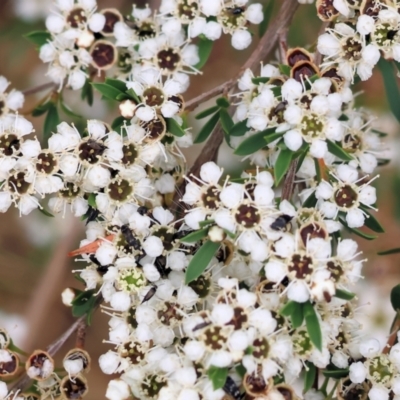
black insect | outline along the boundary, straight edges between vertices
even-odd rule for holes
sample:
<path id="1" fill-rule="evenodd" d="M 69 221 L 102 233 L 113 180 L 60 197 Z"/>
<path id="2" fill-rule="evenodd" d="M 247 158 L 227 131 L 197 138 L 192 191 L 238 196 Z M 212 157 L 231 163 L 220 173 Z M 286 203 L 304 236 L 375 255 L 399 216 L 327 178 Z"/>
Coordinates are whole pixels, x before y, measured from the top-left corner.
<path id="1" fill-rule="evenodd" d="M 143 216 L 146 215 L 147 215 L 148 211 L 148 208 L 144 206 L 140 206 L 137 210 L 138 213 Z"/>
<path id="2" fill-rule="evenodd" d="M 193 332 L 197 330 L 202 329 L 210 325 L 211 323 L 212 322 L 205 321 L 204 322 L 197 324 L 192 330 Z"/>
<path id="3" fill-rule="evenodd" d="M 281 231 L 286 229 L 287 224 L 291 221 L 293 217 L 288 215 L 283 214 L 276 218 L 276 220 L 270 225 L 271 229 L 278 231 Z"/>
<path id="4" fill-rule="evenodd" d="M 90 206 L 89 206 L 88 210 L 86 213 L 87 218 L 86 221 L 86 225 L 90 222 L 95 221 L 98 217 L 100 213 L 100 211 Z"/>
<path id="5" fill-rule="evenodd" d="M 239 388 L 235 382 L 232 378 L 228 376 L 223 387 L 223 390 L 234 399 L 237 400 L 241 399 L 241 394 Z"/>
<path id="6" fill-rule="evenodd" d="M 129 246 L 133 247 L 135 250 L 139 250 L 141 249 L 141 245 L 140 240 L 135 237 L 127 224 L 121 226 L 121 232 Z"/>
<path id="7" fill-rule="evenodd" d="M 234 15 L 240 15 L 246 10 L 242 7 L 229 7 L 228 10 Z"/>
<path id="8" fill-rule="evenodd" d="M 155 285 L 153 285 L 151 289 L 147 292 L 143 299 L 141 303 L 142 305 L 145 302 L 149 301 L 155 294 L 157 290 L 157 286 Z"/>
<path id="9" fill-rule="evenodd" d="M 166 277 L 168 274 L 169 270 L 170 269 L 166 268 L 166 257 L 162 255 L 159 255 L 155 260 L 154 264 L 156 268 L 162 277 Z"/>
<path id="10" fill-rule="evenodd" d="M 396 30 L 391 30 L 387 32 L 387 37 L 389 40 L 393 40 L 396 35 L 399 32 Z"/>
<path id="11" fill-rule="evenodd" d="M 106 265 L 104 266 L 100 264 L 100 263 L 97 259 L 94 254 L 92 254 L 89 256 L 90 260 L 98 267 L 96 269 L 99 274 L 102 275 L 103 275 L 108 272 L 110 265 Z"/>

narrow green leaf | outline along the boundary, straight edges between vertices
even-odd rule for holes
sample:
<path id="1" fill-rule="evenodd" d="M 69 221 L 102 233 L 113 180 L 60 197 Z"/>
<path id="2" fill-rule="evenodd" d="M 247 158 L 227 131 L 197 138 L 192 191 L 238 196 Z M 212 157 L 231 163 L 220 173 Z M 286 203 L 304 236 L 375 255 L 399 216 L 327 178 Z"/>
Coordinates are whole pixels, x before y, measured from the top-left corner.
<path id="1" fill-rule="evenodd" d="M 91 309 L 93 309 L 95 304 L 96 300 L 95 294 L 96 290 L 87 290 L 89 291 L 84 291 L 80 293 L 80 294 L 76 296 L 72 303 L 72 312 L 73 316 L 78 317 L 79 317 L 86 314 L 90 312 Z"/>
<path id="2" fill-rule="evenodd" d="M 264 8 L 263 12 L 263 16 L 264 16 L 263 20 L 259 25 L 259 36 L 262 37 L 265 33 L 268 27 L 272 14 L 274 5 L 274 1 L 270 0 Z"/>
<path id="3" fill-rule="evenodd" d="M 280 138 L 282 138 L 283 134 L 284 133 L 278 132 L 274 133 L 272 133 L 266 136 L 265 137 L 266 145 L 267 145 L 275 141 Z M 281 143 L 283 142 L 279 142 L 278 145 Z"/>
<path id="4" fill-rule="evenodd" d="M 278 186 L 288 170 L 292 161 L 293 153 L 291 150 L 287 149 L 282 149 L 284 150 L 281 150 L 276 161 L 274 169 L 275 185 Z"/>
<path id="5" fill-rule="evenodd" d="M 366 226 L 373 231 L 379 233 L 384 233 L 385 231 L 381 224 L 379 222 L 375 217 L 375 216 L 371 214 L 369 210 L 366 206 L 360 205 L 360 207 L 366 215 L 365 222 L 364 221 L 365 226 Z"/>
<path id="6" fill-rule="evenodd" d="M 313 306 L 310 302 L 306 302 L 303 307 L 304 313 L 305 322 L 306 322 L 307 331 L 311 341 L 318 350 L 322 351 L 322 334 L 320 324 L 315 310 Z"/>
<path id="7" fill-rule="evenodd" d="M 221 124 L 222 127 L 225 133 L 228 134 L 234 125 L 234 123 L 231 117 L 226 109 L 222 108 L 223 109 L 220 109 L 219 113 Z"/>
<path id="8" fill-rule="evenodd" d="M 115 100 L 120 101 L 121 101 L 121 102 L 125 100 L 130 99 L 130 96 L 126 93 L 122 93 L 118 94 Z"/>
<path id="9" fill-rule="evenodd" d="M 231 105 L 230 104 L 229 100 L 225 97 L 221 97 L 216 100 L 217 105 L 222 108 L 227 108 Z"/>
<path id="10" fill-rule="evenodd" d="M 305 208 L 314 208 L 317 203 L 317 199 L 315 195 L 315 191 L 314 190 L 304 202 L 302 206 Z"/>
<path id="11" fill-rule="evenodd" d="M 130 96 L 130 98 L 134 100 L 137 104 L 141 103 L 141 101 L 137 94 L 136 93 L 132 88 L 131 88 L 126 91 L 126 94 Z"/>
<path id="12" fill-rule="evenodd" d="M 204 272 L 208 265 L 220 246 L 220 243 L 210 242 L 212 241 L 207 241 L 198 249 L 194 256 L 191 260 L 187 268 L 185 276 L 185 283 L 187 284 L 196 279 Z"/>
<path id="13" fill-rule="evenodd" d="M 327 369 L 323 370 L 322 369 L 322 374 L 326 377 L 335 379 L 339 379 L 347 377 L 349 374 L 349 368 L 341 369 L 337 368 L 333 364 L 329 365 Z"/>
<path id="14" fill-rule="evenodd" d="M 126 83 L 123 81 L 117 79 L 107 78 L 106 77 L 105 82 L 106 84 L 115 88 L 122 92 L 125 92 L 127 89 Z"/>
<path id="15" fill-rule="evenodd" d="M 63 99 L 61 97 L 59 104 L 60 102 L 61 109 L 66 115 L 75 118 L 82 118 L 82 116 L 74 112 L 68 105 L 64 103 Z"/>
<path id="16" fill-rule="evenodd" d="M 164 121 L 166 121 L 167 127 L 168 132 L 172 133 L 174 136 L 181 137 L 185 135 L 185 131 L 182 128 L 174 118 L 168 118 Z"/>
<path id="17" fill-rule="evenodd" d="M 391 290 L 390 299 L 393 308 L 397 313 L 400 309 L 400 284 L 398 284 Z"/>
<path id="18" fill-rule="evenodd" d="M 44 215 L 48 217 L 53 217 L 55 216 L 43 207 L 40 207 L 38 208 L 40 212 Z"/>
<path id="19" fill-rule="evenodd" d="M 396 72 L 394 68 L 393 63 L 384 59 L 384 57 L 381 57 L 377 65 L 382 75 L 387 98 L 391 111 L 396 118 L 400 123 L 400 91 L 398 86 Z"/>
<path id="20" fill-rule="evenodd" d="M 266 83 L 271 79 L 268 77 L 254 77 L 256 78 L 252 78 L 252 83 L 256 85 L 259 85 L 261 83 Z"/>
<path id="21" fill-rule="evenodd" d="M 353 299 L 356 295 L 355 293 L 349 292 L 341 289 L 337 289 L 335 295 L 335 297 L 345 300 L 349 301 Z"/>
<path id="22" fill-rule="evenodd" d="M 245 139 L 235 150 L 234 154 L 241 156 L 246 156 L 252 154 L 266 146 L 267 142 L 265 138 L 266 135 L 271 134 L 275 132 L 275 128 L 271 128 L 266 130 L 256 133 Z"/>
<path id="23" fill-rule="evenodd" d="M 301 153 L 297 156 L 297 155 L 294 157 L 298 157 L 298 161 L 296 169 L 296 172 L 298 172 L 302 165 L 305 158 L 308 154 L 309 150 L 309 144 L 304 142 L 304 144 L 303 142 L 304 148 L 301 148 L 297 151 Z"/>
<path id="24" fill-rule="evenodd" d="M 292 327 L 295 329 L 301 326 L 303 322 L 304 318 L 303 304 L 299 303 L 294 303 L 296 304 L 295 308 L 290 317 L 291 319 Z"/>
<path id="25" fill-rule="evenodd" d="M 279 64 L 279 70 L 283 75 L 290 76 L 291 71 L 291 67 L 288 65 L 283 64 Z"/>
<path id="26" fill-rule="evenodd" d="M 56 131 L 57 126 L 60 122 L 57 106 L 55 103 L 51 102 L 44 122 L 43 133 L 43 139 L 45 144 L 47 144 L 50 137 L 51 137 L 52 133 Z"/>
<path id="27" fill-rule="evenodd" d="M 229 372 L 228 368 L 224 368 L 216 367 L 212 365 L 207 371 L 207 375 L 211 381 L 213 385 L 213 389 L 216 390 L 221 389 L 224 385 L 228 376 L 228 372 Z"/>
<path id="28" fill-rule="evenodd" d="M 92 106 L 93 102 L 93 88 L 89 79 L 87 79 L 82 89 L 81 94 L 81 99 L 83 100 L 87 100 L 87 103 L 90 105 L 88 106 Z"/>
<path id="29" fill-rule="evenodd" d="M 120 90 L 114 87 L 104 83 L 91 83 L 92 86 L 98 91 L 106 98 L 113 100 L 117 100 L 118 95 L 123 94 Z"/>
<path id="30" fill-rule="evenodd" d="M 121 116 L 115 118 L 111 125 L 112 130 L 118 132 L 116 133 L 121 133 L 121 129 L 124 125 L 124 122 L 128 120 Z"/>
<path id="31" fill-rule="evenodd" d="M 400 253 L 400 248 L 394 248 L 392 249 L 391 249 L 383 251 L 376 253 L 379 255 L 387 255 L 396 254 Z"/>
<path id="32" fill-rule="evenodd" d="M 199 224 L 200 228 L 203 228 L 212 224 L 216 221 L 212 219 L 207 219 L 203 221 L 200 221 Z"/>
<path id="33" fill-rule="evenodd" d="M 195 116 L 195 119 L 199 120 L 204 118 L 208 116 L 213 114 L 219 110 L 219 108 L 218 106 L 215 106 L 211 107 L 202 111 Z"/>
<path id="34" fill-rule="evenodd" d="M 50 101 L 47 102 L 38 106 L 32 111 L 32 115 L 33 117 L 37 117 L 42 115 L 46 113 L 51 106 L 52 102 Z"/>
<path id="35" fill-rule="evenodd" d="M 279 310 L 279 314 L 280 314 L 284 316 L 290 317 L 295 310 L 297 306 L 296 305 L 297 303 L 293 301 L 289 301 Z"/>
<path id="36" fill-rule="evenodd" d="M 207 61 L 211 53 L 213 46 L 214 42 L 208 39 L 204 36 L 201 36 L 199 42 L 197 43 L 198 47 L 198 51 L 199 57 L 200 60 L 198 64 L 195 65 L 195 68 L 200 70 L 205 64 Z"/>
<path id="37" fill-rule="evenodd" d="M 304 364 L 306 364 L 306 370 L 304 380 L 304 386 L 303 393 L 305 393 L 309 390 L 310 390 L 314 383 L 317 372 L 317 370 L 314 364 L 308 361 Z"/>
<path id="38" fill-rule="evenodd" d="M 235 370 L 239 376 L 243 378 L 245 375 L 247 371 L 245 367 L 241 364 L 240 364 L 235 367 Z"/>
<path id="39" fill-rule="evenodd" d="M 40 47 L 45 44 L 50 40 L 51 40 L 51 35 L 49 32 L 45 31 L 33 31 L 23 36 L 35 44 L 39 47 Z"/>
<path id="40" fill-rule="evenodd" d="M 327 139 L 326 142 L 327 142 L 328 150 L 330 153 L 345 161 L 352 161 L 353 159 L 354 158 L 341 147 L 336 143 Z"/>
<path id="41" fill-rule="evenodd" d="M 373 240 L 377 238 L 377 236 L 369 234 L 366 233 L 358 229 L 354 228 L 350 228 L 347 224 L 346 220 L 342 218 L 339 218 L 339 221 L 351 232 L 367 240 Z"/>
<path id="42" fill-rule="evenodd" d="M 206 237 L 208 232 L 208 228 L 205 228 L 192 232 L 180 239 L 181 242 L 188 243 L 195 243 Z"/>
<path id="43" fill-rule="evenodd" d="M 243 136 L 249 129 L 247 126 L 247 119 L 244 120 L 239 122 L 232 126 L 231 130 L 229 131 L 229 135 L 232 136 Z"/>
<path id="44" fill-rule="evenodd" d="M 201 143 L 205 141 L 209 136 L 212 132 L 218 122 L 220 117 L 219 113 L 216 113 L 204 124 L 199 133 L 194 141 L 194 143 Z"/>

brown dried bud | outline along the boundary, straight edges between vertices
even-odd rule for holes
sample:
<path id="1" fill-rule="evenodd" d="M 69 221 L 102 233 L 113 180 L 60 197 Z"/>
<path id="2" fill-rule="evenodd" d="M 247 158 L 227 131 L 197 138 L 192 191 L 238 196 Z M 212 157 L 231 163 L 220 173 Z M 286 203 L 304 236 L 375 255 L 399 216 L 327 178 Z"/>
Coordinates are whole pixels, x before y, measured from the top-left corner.
<path id="1" fill-rule="evenodd" d="M 14 375 L 18 369 L 19 365 L 19 360 L 18 355 L 6 349 L 2 349 L 4 350 L 0 350 L 0 377 L 10 377 Z"/>
<path id="2" fill-rule="evenodd" d="M 75 400 L 79 400 L 83 398 L 88 392 L 88 387 L 86 378 L 80 375 L 78 375 L 71 379 L 67 376 L 64 377 L 60 384 L 60 388 L 62 393 L 62 399 Z"/>
<path id="3" fill-rule="evenodd" d="M 77 375 L 83 371 L 86 373 L 90 370 L 91 359 L 89 353 L 82 349 L 74 348 L 69 351 L 66 355 L 63 360 L 63 364 L 64 368 L 71 377 Z"/>
<path id="4" fill-rule="evenodd" d="M 295 64 L 295 65 L 291 70 L 291 77 L 300 82 L 306 78 L 306 77 L 310 77 L 315 75 L 319 75 L 319 70 L 317 66 L 313 63 L 308 61 L 300 61 Z"/>
<path id="5" fill-rule="evenodd" d="M 262 375 L 261 370 L 250 373 L 252 374 L 246 373 L 243 380 L 243 385 L 246 393 L 257 398 L 260 396 L 267 395 L 269 391 L 273 388 L 273 382 L 271 378 L 267 383 L 264 379 Z"/>
<path id="6" fill-rule="evenodd" d="M 26 363 L 26 367 L 27 375 L 31 378 L 39 381 L 43 381 L 50 377 L 54 370 L 54 361 L 50 355 L 46 351 L 40 350 L 35 350 L 32 354 L 28 359 Z"/>
<path id="7" fill-rule="evenodd" d="M 118 53 L 116 48 L 111 42 L 104 40 L 99 40 L 94 43 L 90 51 L 92 58 L 92 65 L 96 68 L 100 70 L 106 70 L 111 68 L 116 62 Z"/>
<path id="8" fill-rule="evenodd" d="M 154 143 L 159 141 L 164 137 L 167 130 L 166 128 L 166 124 L 164 118 L 161 116 L 156 116 L 158 117 L 154 119 L 147 122 L 141 122 L 140 124 L 146 131 L 146 136 L 144 140 L 147 143 Z"/>
<path id="9" fill-rule="evenodd" d="M 286 61 L 289 66 L 292 67 L 298 62 L 301 61 L 310 61 L 310 63 L 313 59 L 310 53 L 306 50 L 302 48 L 298 47 L 294 48 L 287 51 L 286 56 Z"/>
<path id="10" fill-rule="evenodd" d="M 100 11 L 105 16 L 106 20 L 103 30 L 100 32 L 105 36 L 113 36 L 114 29 L 115 23 L 123 21 L 123 17 L 119 11 L 117 9 L 113 8 L 107 8 Z"/>
<path id="11" fill-rule="evenodd" d="M 279 392 L 283 397 L 286 400 L 297 400 L 298 398 L 295 393 L 293 389 L 293 388 L 286 384 L 279 384 L 275 386 L 275 390 Z"/>
<path id="12" fill-rule="evenodd" d="M 316 5 L 317 10 L 317 14 L 320 19 L 325 22 L 334 20 L 339 14 L 339 12 L 333 5 L 334 0 L 317 0 Z"/>

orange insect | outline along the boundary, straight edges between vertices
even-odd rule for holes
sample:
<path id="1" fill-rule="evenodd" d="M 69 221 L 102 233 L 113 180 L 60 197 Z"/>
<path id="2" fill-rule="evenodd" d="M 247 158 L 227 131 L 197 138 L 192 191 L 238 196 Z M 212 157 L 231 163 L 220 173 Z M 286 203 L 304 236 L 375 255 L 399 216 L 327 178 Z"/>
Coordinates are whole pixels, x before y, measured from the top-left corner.
<path id="1" fill-rule="evenodd" d="M 96 251 L 100 246 L 103 241 L 111 241 L 115 238 L 116 234 L 112 234 L 110 235 L 109 235 L 104 238 L 100 238 L 78 249 L 72 251 L 68 253 L 68 257 L 73 257 L 77 256 L 81 254 L 91 254 L 96 252 Z"/>

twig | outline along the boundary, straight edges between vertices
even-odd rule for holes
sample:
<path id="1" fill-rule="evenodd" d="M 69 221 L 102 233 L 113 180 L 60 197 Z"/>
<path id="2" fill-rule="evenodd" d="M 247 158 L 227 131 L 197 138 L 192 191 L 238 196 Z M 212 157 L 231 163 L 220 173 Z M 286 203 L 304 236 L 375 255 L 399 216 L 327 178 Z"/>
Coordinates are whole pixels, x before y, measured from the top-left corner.
<path id="1" fill-rule="evenodd" d="M 81 319 L 77 331 L 75 346 L 75 347 L 83 349 L 85 345 L 86 333 L 87 324 L 86 319 Z"/>
<path id="2" fill-rule="evenodd" d="M 388 354 L 391 348 L 395 343 L 396 342 L 397 334 L 400 329 L 400 320 L 397 316 L 395 323 L 393 324 L 391 332 L 389 337 L 387 341 L 387 343 L 382 352 L 384 354 Z"/>
<path id="3" fill-rule="evenodd" d="M 296 173 L 298 163 L 298 159 L 294 159 L 291 163 L 288 171 L 285 178 L 283 185 L 281 199 L 284 200 L 288 200 L 292 197 L 294 185 L 294 180 Z"/>
<path id="4" fill-rule="evenodd" d="M 43 84 L 42 84 L 23 91 L 21 92 L 26 96 L 33 94 L 52 88 L 56 88 L 58 86 L 53 82 L 48 82 Z"/>

